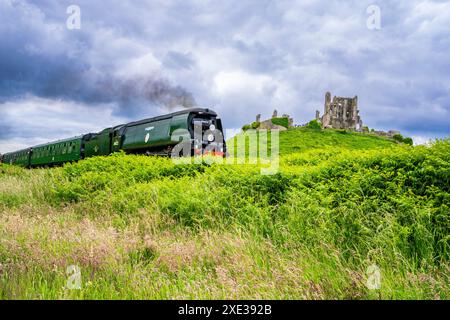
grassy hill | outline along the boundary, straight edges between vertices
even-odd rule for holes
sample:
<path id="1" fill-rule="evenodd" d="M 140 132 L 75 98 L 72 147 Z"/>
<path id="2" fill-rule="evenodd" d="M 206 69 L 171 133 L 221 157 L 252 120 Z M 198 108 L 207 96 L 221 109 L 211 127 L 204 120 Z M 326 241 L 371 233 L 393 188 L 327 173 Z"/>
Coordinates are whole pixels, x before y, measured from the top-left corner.
<path id="1" fill-rule="evenodd" d="M 62 168 L 30 170 L 4 165 L 0 166 L 0 298 L 74 298 L 101 299 L 116 298 L 171 299 L 175 298 L 322 299 L 448 299 L 450 227 L 450 140 L 438 141 L 432 146 L 409 147 L 380 138 L 330 130 L 320 131 L 301 128 L 280 133 L 280 171 L 274 175 L 261 175 L 259 165 L 232 165 L 200 163 L 176 165 L 169 159 L 118 154 L 108 157 L 91 158 Z M 71 279 L 66 270 L 72 264 L 81 269 L 81 290 L 73 290 L 66 288 Z M 381 271 L 381 287 L 374 291 L 367 287 L 371 265 L 376 265 Z"/>
<path id="2" fill-rule="evenodd" d="M 391 147 L 396 141 L 373 135 L 369 135 L 342 130 L 321 130 L 311 129 L 303 127 L 280 132 L 280 154 L 284 155 L 303 151 L 311 149 L 327 147 L 341 147 L 353 150 L 358 150 Z"/>

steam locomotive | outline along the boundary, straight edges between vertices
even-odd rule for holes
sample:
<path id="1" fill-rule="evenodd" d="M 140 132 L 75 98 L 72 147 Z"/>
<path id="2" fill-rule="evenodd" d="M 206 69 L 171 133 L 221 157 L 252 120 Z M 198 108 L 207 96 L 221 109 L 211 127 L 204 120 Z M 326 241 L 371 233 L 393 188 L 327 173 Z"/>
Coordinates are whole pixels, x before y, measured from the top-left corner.
<path id="1" fill-rule="evenodd" d="M 0 157 L 0 162 L 22 166 L 30 168 L 34 167 L 59 165 L 68 162 L 77 161 L 89 157 L 109 154 L 123 150 L 125 153 L 170 156 L 191 156 L 208 154 L 222 156 L 226 155 L 226 145 L 222 134 L 223 129 L 221 120 L 213 110 L 201 108 L 192 108 L 177 112 L 107 128 L 97 133 L 89 133 L 71 138 L 48 143 L 5 154 Z"/>

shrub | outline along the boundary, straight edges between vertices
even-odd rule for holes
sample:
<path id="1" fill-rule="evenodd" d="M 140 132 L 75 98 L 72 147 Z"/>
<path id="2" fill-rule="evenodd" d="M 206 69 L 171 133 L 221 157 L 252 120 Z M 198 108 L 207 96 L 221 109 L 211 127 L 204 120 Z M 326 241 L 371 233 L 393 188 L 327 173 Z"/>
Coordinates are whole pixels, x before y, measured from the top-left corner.
<path id="1" fill-rule="evenodd" d="M 404 139 L 402 135 L 400 134 L 396 134 L 392 137 L 395 141 L 402 142 L 403 142 L 403 138 Z"/>
<path id="2" fill-rule="evenodd" d="M 315 120 L 310 121 L 307 126 L 308 128 L 313 129 L 318 129 L 320 130 L 322 128 L 320 123 L 315 119 Z"/>
<path id="3" fill-rule="evenodd" d="M 413 141 L 412 138 L 408 137 L 404 137 L 400 134 L 395 134 L 393 137 L 394 140 L 400 142 L 400 143 L 404 143 L 409 145 L 413 145 Z"/>
<path id="4" fill-rule="evenodd" d="M 405 137 L 403 140 L 403 143 L 407 144 L 412 146 L 413 144 L 413 139 L 409 137 Z"/>
<path id="5" fill-rule="evenodd" d="M 271 120 L 274 125 L 278 125 L 287 128 L 289 127 L 289 119 L 286 117 L 280 117 L 278 118 L 272 118 Z"/>
<path id="6" fill-rule="evenodd" d="M 245 124 L 242 128 L 243 131 L 246 131 L 252 128 L 251 125 L 247 124 Z"/>
<path id="7" fill-rule="evenodd" d="M 261 123 L 256 121 L 252 123 L 251 126 L 252 129 L 256 129 L 259 128 L 260 124 Z"/>

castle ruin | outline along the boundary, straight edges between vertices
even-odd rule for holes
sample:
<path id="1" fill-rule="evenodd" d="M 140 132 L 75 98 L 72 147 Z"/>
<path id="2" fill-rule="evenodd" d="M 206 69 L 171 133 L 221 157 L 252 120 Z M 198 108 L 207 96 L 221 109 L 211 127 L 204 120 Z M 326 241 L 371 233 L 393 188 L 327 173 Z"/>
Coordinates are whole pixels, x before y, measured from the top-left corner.
<path id="1" fill-rule="evenodd" d="M 265 120 L 261 120 L 261 114 L 257 114 L 256 117 L 256 122 L 258 125 L 258 129 L 270 130 L 274 129 L 283 130 L 287 130 L 288 128 L 281 125 L 277 125 L 272 121 L 278 120 L 276 119 L 286 118 L 287 120 L 288 127 L 292 127 L 294 125 L 293 120 L 294 119 L 287 114 L 282 114 L 281 118 L 278 115 L 278 111 L 275 109 L 270 119 Z"/>
<path id="2" fill-rule="evenodd" d="M 324 113 L 322 117 L 320 117 L 320 112 L 316 110 L 316 120 L 321 122 L 323 128 L 348 129 L 352 129 L 358 131 L 362 131 L 362 121 L 359 115 L 358 104 L 358 97 L 350 98 L 338 97 L 334 96 L 331 100 L 331 93 L 327 92 L 325 96 Z"/>

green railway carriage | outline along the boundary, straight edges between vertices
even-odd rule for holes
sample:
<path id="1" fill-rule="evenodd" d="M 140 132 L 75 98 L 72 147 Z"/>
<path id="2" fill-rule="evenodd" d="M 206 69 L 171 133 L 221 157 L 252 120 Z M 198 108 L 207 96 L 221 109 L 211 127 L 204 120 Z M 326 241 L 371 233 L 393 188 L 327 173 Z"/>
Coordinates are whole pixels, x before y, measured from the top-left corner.
<path id="1" fill-rule="evenodd" d="M 107 128 L 97 133 L 91 133 L 71 138 L 40 145 L 10 153 L 5 154 L 0 158 L 0 162 L 28 167 L 51 166 L 79 160 L 87 157 L 110 154 L 122 150 L 128 153 L 140 153 L 170 156 L 172 148 L 181 141 L 189 144 L 191 153 L 183 156 L 206 153 L 212 153 L 223 156 L 226 151 L 222 131 L 222 123 L 213 110 L 198 108 L 193 108 L 165 115 L 128 123 L 114 127 Z"/>
<path id="2" fill-rule="evenodd" d="M 85 143 L 84 152 L 84 157 L 99 156 L 104 155 L 108 155 L 114 152 L 120 151 L 120 131 L 125 125 L 120 125 L 118 126 L 104 129 L 104 130 L 98 133 L 94 133 L 84 136 Z"/>
<path id="3" fill-rule="evenodd" d="M 22 149 L 24 150 L 14 151 L 16 152 L 7 153 L 3 155 L 2 162 L 13 165 L 25 166 L 29 166 L 29 157 L 30 149 Z"/>
<path id="4" fill-rule="evenodd" d="M 76 137 L 40 145 L 31 148 L 31 154 L 29 166 L 33 167 L 37 166 L 50 165 L 55 165 L 67 162 L 76 161 L 80 160 L 82 158 L 82 154 L 83 136 Z"/>

